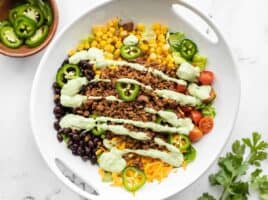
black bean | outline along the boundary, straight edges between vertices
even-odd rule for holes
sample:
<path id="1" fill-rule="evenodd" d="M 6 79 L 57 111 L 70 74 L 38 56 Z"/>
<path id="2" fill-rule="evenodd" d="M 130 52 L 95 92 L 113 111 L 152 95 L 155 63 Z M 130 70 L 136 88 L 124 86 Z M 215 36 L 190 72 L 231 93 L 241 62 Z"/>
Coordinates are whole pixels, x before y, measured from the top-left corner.
<path id="1" fill-rule="evenodd" d="M 86 155 L 90 154 L 90 148 L 86 147 L 85 146 L 85 151 Z"/>
<path id="2" fill-rule="evenodd" d="M 66 135 L 70 133 L 71 131 L 72 133 L 72 129 L 70 128 L 65 128 L 64 130 L 64 134 L 66 134 Z"/>
<path id="3" fill-rule="evenodd" d="M 82 147 L 78 147 L 77 152 L 78 155 L 82 155 L 83 151 Z"/>
<path id="4" fill-rule="evenodd" d="M 64 111 L 62 107 L 60 106 L 55 106 L 54 111 L 53 109 L 54 114 L 60 114 L 64 113 Z"/>
<path id="5" fill-rule="evenodd" d="M 94 145 L 96 145 L 98 143 L 99 139 L 97 138 L 98 137 L 94 138 L 93 143 L 94 141 Z"/>
<path id="6" fill-rule="evenodd" d="M 60 87 L 57 82 L 54 82 L 53 85 L 54 90 L 55 89 L 60 88 Z"/>
<path id="7" fill-rule="evenodd" d="M 57 138 L 59 142 L 62 142 L 63 140 L 63 136 L 61 134 L 57 134 Z"/>
<path id="8" fill-rule="evenodd" d="M 75 141 L 79 141 L 80 140 L 80 136 L 78 135 L 74 135 L 73 138 Z"/>
<path id="9" fill-rule="evenodd" d="M 78 154 L 76 150 L 72 150 L 72 154 L 74 155 L 78 155 Z"/>
<path id="10" fill-rule="evenodd" d="M 84 141 L 82 140 L 80 140 L 79 143 L 82 147 L 84 145 Z"/>
<path id="11" fill-rule="evenodd" d="M 88 60 L 81 60 L 78 65 L 82 68 L 81 69 L 85 70 L 86 69 L 91 69 L 92 71 L 93 66 L 94 65 L 90 64 Z"/>
<path id="12" fill-rule="evenodd" d="M 97 162 L 97 158 L 96 155 L 92 155 L 91 160 L 92 164 L 95 164 Z"/>
<path id="13" fill-rule="evenodd" d="M 79 133 L 79 131 L 75 129 L 73 129 L 72 132 L 73 135 L 78 135 Z"/>
<path id="14" fill-rule="evenodd" d="M 60 129 L 59 121 L 56 121 L 55 120 L 54 125 L 55 130 L 59 131 Z"/>
<path id="15" fill-rule="evenodd" d="M 88 156 L 84 156 L 82 157 L 83 161 L 85 161 L 89 160 L 89 157 Z"/>
<path id="16" fill-rule="evenodd" d="M 92 80 L 94 78 L 95 74 L 93 70 L 84 70 L 84 74 L 88 80 Z"/>
<path id="17" fill-rule="evenodd" d="M 91 141 L 88 142 L 88 147 L 92 149 L 94 147 L 94 143 Z"/>
<path id="18" fill-rule="evenodd" d="M 59 119 L 64 115 L 60 114 L 55 114 L 55 116 L 58 120 Z"/>

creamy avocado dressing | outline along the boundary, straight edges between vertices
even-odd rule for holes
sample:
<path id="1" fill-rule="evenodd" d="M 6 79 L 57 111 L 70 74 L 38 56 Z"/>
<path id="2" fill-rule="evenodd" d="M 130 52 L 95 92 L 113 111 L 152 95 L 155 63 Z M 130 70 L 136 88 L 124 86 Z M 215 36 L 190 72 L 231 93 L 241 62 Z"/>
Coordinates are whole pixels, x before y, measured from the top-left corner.
<path id="1" fill-rule="evenodd" d="M 185 62 L 181 64 L 178 68 L 176 73 L 178 77 L 184 80 L 191 81 L 189 82 L 194 82 L 198 79 L 197 78 L 200 74 L 200 69 L 197 67 L 195 67 L 190 64 L 186 62 Z"/>
<path id="2" fill-rule="evenodd" d="M 88 100 L 99 100 L 104 99 L 108 101 L 114 101 L 121 102 L 123 101 L 114 96 L 109 96 L 105 97 L 101 96 L 86 96 Z"/>
<path id="3" fill-rule="evenodd" d="M 62 105 L 66 107 L 73 107 L 71 108 L 80 107 L 86 100 L 90 100 L 90 99 L 94 100 L 98 100 L 105 99 L 108 101 L 114 101 L 121 102 L 123 101 L 114 96 L 109 96 L 105 97 L 101 96 L 90 96 L 80 95 L 79 93 L 82 87 L 82 86 L 86 85 L 90 82 L 111 82 L 111 80 L 107 79 L 94 79 L 90 81 L 89 81 L 84 77 L 79 77 L 68 81 L 63 87 L 61 90 L 61 94 L 60 99 Z"/>
<path id="4" fill-rule="evenodd" d="M 123 124 L 130 124 L 137 127 L 149 129 L 155 132 L 164 133 L 176 133 L 189 134 L 189 133 L 193 128 L 194 127 L 192 122 L 190 118 L 182 118 L 178 119 L 177 123 L 177 127 L 172 127 L 165 125 L 158 124 L 154 122 L 149 122 L 137 121 L 126 119 L 116 118 L 106 117 L 100 116 L 102 117 L 97 117 L 96 120 L 98 122 L 102 122 L 106 123 L 109 122 L 113 122 Z"/>
<path id="5" fill-rule="evenodd" d="M 87 119 L 91 119 L 91 121 L 102 123 L 102 125 L 105 124 L 109 127 L 111 127 L 111 125 L 107 125 L 107 122 L 112 122 L 120 124 L 130 124 L 136 127 L 142 128 L 146 128 L 155 131 L 153 132 L 166 133 L 176 133 L 189 134 L 189 133 L 193 128 L 194 127 L 192 122 L 190 118 L 182 118 L 178 119 L 176 123 L 177 127 L 172 127 L 165 125 L 158 124 L 154 122 L 148 122 L 136 121 L 128 119 L 114 118 L 101 116 L 94 119 L 92 118 L 86 118 L 78 115 L 72 114 L 66 114 L 62 119 L 65 123 L 63 124 L 66 126 L 61 128 L 74 128 L 78 127 L 78 129 L 84 129 L 88 130 L 87 126 L 83 126 L 85 125 L 84 123 Z M 65 121 L 66 121 L 66 117 L 69 124 L 69 127 L 65 127 L 68 126 L 68 125 Z M 128 135 L 133 137 L 133 133 L 128 134 Z M 140 136 L 140 132 L 137 136 L 138 137 Z M 83 123 L 80 123 L 80 119 L 81 121 Z M 73 121 L 71 120 L 73 117 Z M 86 120 L 81 120 L 84 119 Z M 139 138 L 142 139 L 144 138 Z"/>
<path id="6" fill-rule="evenodd" d="M 61 95 L 60 97 L 60 101 L 63 106 L 68 107 L 74 108 L 79 107 L 87 100 L 87 97 L 86 96 L 77 94 L 78 95 L 71 96 L 65 95 Z"/>
<path id="7" fill-rule="evenodd" d="M 198 86 L 197 84 L 193 83 L 192 83 L 188 86 L 188 90 L 191 95 L 198 98 L 202 100 L 205 100 L 209 98 L 210 97 L 211 87 L 210 85 L 206 85 Z"/>
<path id="8" fill-rule="evenodd" d="M 99 159 L 99 163 L 100 167 L 107 171 L 114 172 L 121 172 L 126 166 L 126 161 L 121 157 L 125 154 L 132 153 L 153 158 L 159 159 L 166 163 L 171 165 L 175 167 L 180 167 L 183 161 L 183 156 L 181 152 L 174 146 L 165 142 L 165 141 L 159 138 L 154 138 L 154 142 L 161 146 L 165 146 L 169 151 L 170 152 L 166 152 L 154 149 L 149 149 L 145 150 L 141 149 L 134 150 L 130 149 L 126 149 L 120 150 L 114 147 L 113 146 L 108 140 L 104 140 L 104 144 L 106 148 L 110 149 L 110 152 L 105 152 L 101 155 Z"/>
<path id="9" fill-rule="evenodd" d="M 176 101 L 182 105 L 190 105 L 195 106 L 201 103 L 199 99 L 198 99 L 194 96 L 187 95 L 170 90 L 165 89 L 161 90 L 158 89 L 154 90 L 151 88 L 153 87 L 144 84 L 136 80 L 127 78 L 121 78 L 116 81 L 125 83 L 136 84 L 141 86 L 148 90 L 152 90 L 160 97 L 172 99 Z M 199 92 L 195 90 L 195 94 L 200 94 L 200 92 Z M 202 92 L 204 90 L 203 88 Z"/>
<path id="10" fill-rule="evenodd" d="M 200 104 L 201 102 L 200 100 L 195 97 L 187 95 L 173 91 L 164 89 L 162 90 L 158 90 L 158 89 L 154 91 L 154 92 L 161 97 L 166 98 L 172 99 L 181 104 L 181 105 L 185 105 L 196 106 Z"/>
<path id="11" fill-rule="evenodd" d="M 100 128 L 104 130 L 108 130 L 118 135 L 127 135 L 135 139 L 140 140 L 149 140 L 150 138 L 146 133 L 137 131 L 131 131 L 123 126 L 121 125 L 115 125 L 99 124 L 101 125 L 96 125 Z"/>
<path id="12" fill-rule="evenodd" d="M 101 123 L 97 123 L 98 121 L 92 118 L 86 118 L 82 116 L 71 114 L 67 114 L 61 119 L 60 123 L 60 127 L 63 128 L 71 128 L 79 130 L 87 130 L 87 131 L 91 130 L 95 127 L 105 130 L 108 130 L 112 132 L 117 135 L 126 135 L 135 139 L 140 140 L 147 140 L 151 138 L 146 134 L 146 133 L 138 131 L 132 131 L 128 129 L 121 125 L 109 125 L 105 123 L 99 124 Z"/>
<path id="13" fill-rule="evenodd" d="M 134 84 L 139 85 L 143 87 L 148 90 L 153 90 L 151 86 L 146 85 L 136 80 L 127 78 L 121 78 L 116 80 L 117 82 L 126 83 Z"/>
<path id="14" fill-rule="evenodd" d="M 151 72 L 153 75 L 158 77 L 163 80 L 170 81 L 174 82 L 181 85 L 187 85 L 187 82 L 181 79 L 174 78 L 167 75 L 161 71 L 150 67 L 146 67 L 143 65 L 136 63 L 132 63 L 124 61 L 105 60 L 104 60 L 100 60 L 96 62 L 92 61 L 92 64 L 96 64 L 96 67 L 101 68 L 106 67 L 112 65 L 123 66 L 127 66 L 134 69 L 138 71 L 144 71 Z"/>
<path id="15" fill-rule="evenodd" d="M 69 58 L 69 62 L 72 64 L 77 64 L 82 60 L 100 60 L 104 59 L 104 55 L 103 51 L 97 48 L 93 47 L 94 48 L 90 48 L 88 51 L 84 50 L 80 51 L 76 53 L 72 56 Z"/>
<path id="16" fill-rule="evenodd" d="M 104 98 L 105 99 L 109 101 L 116 101 L 121 102 L 121 100 L 114 96 L 102 97 L 87 97 L 82 95 L 78 95 L 79 91 L 81 90 L 82 86 L 87 84 L 89 83 L 85 77 L 81 78 L 82 77 L 78 77 L 78 78 L 70 80 L 63 87 L 61 91 L 61 104 L 67 107 L 77 107 L 81 106 L 83 102 L 87 99 L 95 99 L 95 100 Z M 121 78 L 116 81 L 121 82 L 135 84 L 139 85 L 143 87 L 148 90 L 152 90 L 160 97 L 172 99 L 176 101 L 182 105 L 188 105 L 195 106 L 201 103 L 200 100 L 195 97 L 187 95 L 170 90 L 165 90 L 167 89 L 161 90 L 153 90 L 151 86 L 147 85 L 144 84 L 136 80 L 127 78 Z M 201 90 L 197 92 L 197 89 L 192 90 L 193 93 L 199 97 L 203 94 L 204 97 L 204 92 L 205 88 L 201 88 Z M 103 82 L 110 82 L 110 80 L 108 79 L 93 79 L 93 80 L 89 82 L 98 82 L 102 81 Z"/>
<path id="17" fill-rule="evenodd" d="M 137 45 L 139 41 L 139 40 L 135 35 L 131 34 L 130 35 L 126 37 L 123 41 L 123 44 L 127 46 Z"/>
<path id="18" fill-rule="evenodd" d="M 71 128 L 79 130 L 85 129 L 86 130 L 90 130 L 96 127 L 96 121 L 92 118 L 86 118 L 82 116 L 73 114 L 68 114 L 61 118 L 61 119 L 59 124 L 61 128 Z"/>
<path id="19" fill-rule="evenodd" d="M 77 78 L 70 80 L 65 84 L 61 90 L 61 95 L 73 96 L 79 93 L 83 85 L 87 85 L 88 83 L 88 81 L 86 77 L 77 77 Z"/>
<path id="20" fill-rule="evenodd" d="M 141 71 L 147 71 L 160 78 L 163 80 L 171 81 L 182 85 L 187 85 L 187 82 L 183 80 L 174 78 L 167 75 L 161 71 L 150 67 L 146 67 L 143 65 L 136 63 L 132 63 L 124 61 L 119 61 L 109 60 L 104 58 L 104 54 L 102 50 L 95 48 L 91 48 L 87 51 L 82 51 L 78 52 L 69 58 L 69 62 L 72 64 L 78 64 L 80 60 L 90 60 L 90 63 L 95 64 L 96 68 L 101 68 L 113 65 L 122 66 L 127 66 L 136 70 Z"/>
<path id="21" fill-rule="evenodd" d="M 178 118 L 176 114 L 177 113 L 175 113 L 171 111 L 167 111 L 163 110 L 157 111 L 151 108 L 146 107 L 144 110 L 149 113 L 153 114 L 157 114 L 158 115 L 168 123 L 175 127 L 178 127 L 180 125 L 181 121 L 182 120 Z"/>

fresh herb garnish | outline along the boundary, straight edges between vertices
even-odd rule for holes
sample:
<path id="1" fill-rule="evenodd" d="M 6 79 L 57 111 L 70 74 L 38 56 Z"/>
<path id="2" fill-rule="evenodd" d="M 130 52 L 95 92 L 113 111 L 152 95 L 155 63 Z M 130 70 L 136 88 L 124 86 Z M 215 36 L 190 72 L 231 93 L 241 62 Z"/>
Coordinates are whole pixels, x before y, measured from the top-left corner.
<path id="1" fill-rule="evenodd" d="M 261 200 L 268 200 L 268 176 L 264 175 L 260 175 L 262 171 L 258 168 L 261 164 L 267 157 L 268 142 L 262 140 L 260 134 L 256 132 L 252 133 L 252 138 L 244 138 L 240 140 L 235 141 L 232 145 L 232 151 L 228 153 L 223 157 L 219 158 L 218 164 L 219 168 L 220 168 L 218 172 L 209 176 L 209 181 L 212 186 L 219 186 L 222 188 L 222 192 L 218 200 L 246 200 L 249 194 L 249 187 L 251 187 L 257 191 Z M 216 200 L 216 198 L 211 195 L 205 192 L 198 200 Z M 251 175 L 250 181 L 247 175 L 251 166 L 256 169 Z"/>

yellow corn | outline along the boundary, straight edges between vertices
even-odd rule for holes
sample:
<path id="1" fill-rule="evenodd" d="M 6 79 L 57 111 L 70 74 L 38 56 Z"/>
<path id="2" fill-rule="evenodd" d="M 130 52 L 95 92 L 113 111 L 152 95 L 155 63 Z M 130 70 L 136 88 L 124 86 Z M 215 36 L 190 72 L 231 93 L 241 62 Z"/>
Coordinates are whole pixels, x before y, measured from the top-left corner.
<path id="1" fill-rule="evenodd" d="M 141 44 L 140 47 L 142 50 L 143 51 L 148 51 L 149 48 L 148 45 L 144 44 Z"/>
<path id="2" fill-rule="evenodd" d="M 89 41 L 88 43 L 87 41 L 84 45 L 85 50 L 86 49 L 89 49 L 90 47 Z"/>
<path id="3" fill-rule="evenodd" d="M 108 59 L 112 60 L 114 56 L 112 55 L 114 54 L 109 53 L 105 53 L 105 58 Z"/>
<path id="4" fill-rule="evenodd" d="M 118 58 L 120 55 L 120 49 L 116 49 L 114 53 L 115 58 Z"/>
<path id="5" fill-rule="evenodd" d="M 138 29 L 136 30 L 143 32 L 145 29 L 145 25 L 142 23 L 138 23 L 136 28 Z"/>
<path id="6" fill-rule="evenodd" d="M 75 49 L 71 49 L 68 53 L 69 56 L 71 56 L 75 54 L 76 52 L 76 50 Z"/>
<path id="7" fill-rule="evenodd" d="M 121 41 L 117 41 L 115 47 L 117 48 L 121 48 L 122 44 L 122 42 Z"/>
<path id="8" fill-rule="evenodd" d="M 96 70 L 95 73 L 96 75 L 100 75 L 101 74 L 101 70 Z"/>
<path id="9" fill-rule="evenodd" d="M 83 50 L 84 48 L 83 42 L 82 44 L 79 44 L 77 48 L 79 51 Z"/>

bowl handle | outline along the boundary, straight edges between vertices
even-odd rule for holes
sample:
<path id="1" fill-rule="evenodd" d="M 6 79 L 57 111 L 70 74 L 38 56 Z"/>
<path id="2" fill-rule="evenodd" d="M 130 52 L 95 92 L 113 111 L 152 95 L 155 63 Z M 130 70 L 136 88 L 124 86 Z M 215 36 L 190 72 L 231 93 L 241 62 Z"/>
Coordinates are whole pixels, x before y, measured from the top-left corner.
<path id="1" fill-rule="evenodd" d="M 83 190 L 76 185 L 67 178 L 61 171 L 57 165 L 56 162 L 57 159 L 53 159 L 50 163 L 51 168 L 56 175 L 60 178 L 60 180 L 75 192 L 83 197 L 84 197 L 90 200 L 99 200 L 103 199 L 100 194 L 92 194 L 88 192 Z"/>
<path id="2" fill-rule="evenodd" d="M 205 14 L 197 8 L 187 2 L 183 0 L 171 0 L 174 4 L 178 4 L 188 9 L 197 15 L 205 22 L 210 26 L 216 35 L 217 37 L 217 42 L 213 43 L 215 45 L 220 45 L 222 37 L 222 35 L 219 31 L 219 28 L 215 24 L 212 19 Z"/>

